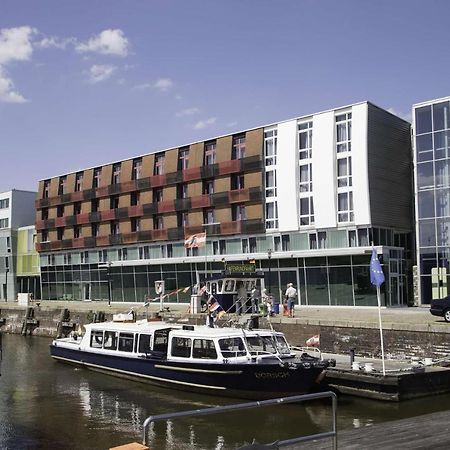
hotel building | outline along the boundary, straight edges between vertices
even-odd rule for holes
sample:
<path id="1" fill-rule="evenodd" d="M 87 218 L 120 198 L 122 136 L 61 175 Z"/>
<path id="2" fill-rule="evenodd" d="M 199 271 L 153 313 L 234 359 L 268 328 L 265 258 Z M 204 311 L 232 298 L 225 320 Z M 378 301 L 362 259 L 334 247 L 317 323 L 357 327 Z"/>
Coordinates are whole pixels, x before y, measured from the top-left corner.
<path id="1" fill-rule="evenodd" d="M 429 304 L 431 300 L 444 297 L 449 293 L 447 289 L 449 273 L 450 249 L 450 147 L 450 96 L 413 105 L 413 134 L 415 178 L 417 263 L 418 281 L 417 297 L 422 304 Z"/>
<path id="2" fill-rule="evenodd" d="M 48 299 L 85 300 L 111 300 L 115 302 L 143 302 L 148 295 L 154 296 L 154 281 L 164 280 L 169 293 L 191 285 L 205 273 L 220 272 L 226 262 L 244 263 L 255 260 L 257 269 L 264 272 L 266 286 L 279 299 L 289 281 L 298 288 L 298 302 L 302 305 L 334 305 L 363 306 L 376 304 L 376 290 L 371 286 L 368 272 L 372 241 L 385 270 L 386 282 L 382 288 L 382 301 L 388 305 L 405 304 L 412 299 L 406 286 L 410 271 L 413 229 L 412 158 L 409 123 L 367 101 L 351 105 L 144 155 L 46 179 L 40 181 L 36 206 L 37 248 L 40 254 L 42 297 Z M 184 237 L 203 231 L 207 233 L 207 247 L 189 250 L 184 247 Z M 168 298 L 174 302 L 188 302 L 189 292 L 179 292 Z"/>

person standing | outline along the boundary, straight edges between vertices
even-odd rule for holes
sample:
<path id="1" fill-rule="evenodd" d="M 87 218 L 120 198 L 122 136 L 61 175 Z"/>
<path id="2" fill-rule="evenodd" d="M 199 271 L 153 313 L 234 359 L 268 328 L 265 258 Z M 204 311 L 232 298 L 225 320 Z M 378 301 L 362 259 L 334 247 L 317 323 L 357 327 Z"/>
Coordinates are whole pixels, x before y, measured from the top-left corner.
<path id="1" fill-rule="evenodd" d="M 247 291 L 243 282 L 242 281 L 237 291 L 236 307 L 236 311 L 239 316 L 242 312 L 243 309 L 245 314 L 245 312 L 247 297 Z"/>
<path id="2" fill-rule="evenodd" d="M 287 288 L 285 293 L 285 297 L 287 302 L 288 312 L 289 317 L 294 317 L 294 311 L 295 303 L 297 295 L 297 290 L 294 288 L 292 283 L 287 283 Z"/>
<path id="3" fill-rule="evenodd" d="M 250 299 L 251 297 L 251 312 L 253 313 L 257 313 L 258 308 L 259 304 L 259 299 L 260 295 L 259 291 L 256 286 L 257 285 L 253 285 L 251 292 Z"/>

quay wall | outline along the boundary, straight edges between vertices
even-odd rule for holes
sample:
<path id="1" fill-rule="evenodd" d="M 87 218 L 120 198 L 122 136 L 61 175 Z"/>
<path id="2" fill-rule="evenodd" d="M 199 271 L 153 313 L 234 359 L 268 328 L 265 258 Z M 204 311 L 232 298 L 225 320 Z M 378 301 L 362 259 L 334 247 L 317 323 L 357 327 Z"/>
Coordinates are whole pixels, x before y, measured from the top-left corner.
<path id="1" fill-rule="evenodd" d="M 348 354 L 353 348 L 357 357 L 381 357 L 380 334 L 376 324 L 363 322 L 347 323 L 329 320 L 325 321 L 311 321 L 299 319 L 288 319 L 278 316 L 271 319 L 271 323 L 274 329 L 284 332 L 292 345 L 299 346 L 304 346 L 307 339 L 316 335 L 320 335 L 320 347 L 323 352 L 341 354 Z M 386 358 L 403 360 L 413 357 L 441 359 L 450 358 L 450 327 L 442 327 L 422 326 L 403 324 L 389 324 L 383 331 L 385 354 Z M 61 320 L 63 308 L 38 307 L 33 306 L 34 317 L 39 323 L 38 327 L 31 327 L 31 334 L 39 336 L 56 337 L 58 325 Z M 0 332 L 21 334 L 28 309 L 15 306 L 7 307 L 0 308 Z M 89 306 L 85 306 L 83 310 L 74 309 L 70 304 L 64 307 L 70 310 L 70 321 L 77 326 L 93 322 L 99 312 L 98 305 L 92 305 L 93 310 L 88 310 Z M 190 315 L 173 313 L 162 313 L 163 318 L 173 320 L 181 317 L 188 318 L 189 323 L 205 324 L 205 315 Z M 113 313 L 129 310 L 129 306 L 121 309 L 108 308 L 102 309 L 106 320 L 111 320 Z M 141 310 L 137 312 L 137 319 L 146 317 L 145 312 Z M 268 327 L 266 319 L 260 319 L 260 327 Z"/>

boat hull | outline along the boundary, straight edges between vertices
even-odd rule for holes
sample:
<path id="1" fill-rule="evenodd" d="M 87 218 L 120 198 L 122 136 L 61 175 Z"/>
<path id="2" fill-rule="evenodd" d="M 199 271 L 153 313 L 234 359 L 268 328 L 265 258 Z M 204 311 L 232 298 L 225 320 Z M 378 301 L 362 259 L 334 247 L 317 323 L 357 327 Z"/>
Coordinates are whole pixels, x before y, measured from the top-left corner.
<path id="1" fill-rule="evenodd" d="M 317 381 L 324 368 L 313 364 L 300 365 L 287 362 L 283 364 L 276 360 L 268 362 L 255 361 L 244 364 L 224 364 L 180 362 L 154 358 L 139 358 L 88 352 L 74 348 L 69 348 L 51 344 L 50 349 L 51 356 L 59 361 L 78 365 L 90 369 L 163 387 L 220 396 L 249 399 L 266 399 L 306 393 L 317 387 Z"/>

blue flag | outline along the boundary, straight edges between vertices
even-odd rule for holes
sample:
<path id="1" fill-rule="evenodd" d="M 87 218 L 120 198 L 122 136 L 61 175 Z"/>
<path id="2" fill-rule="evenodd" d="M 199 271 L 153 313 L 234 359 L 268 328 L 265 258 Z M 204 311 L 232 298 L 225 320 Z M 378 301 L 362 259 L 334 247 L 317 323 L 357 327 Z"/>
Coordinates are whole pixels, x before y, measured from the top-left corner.
<path id="1" fill-rule="evenodd" d="M 385 280 L 384 274 L 377 256 L 377 252 L 376 251 L 373 247 L 370 265 L 370 275 L 371 283 L 376 286 L 379 287 Z"/>

